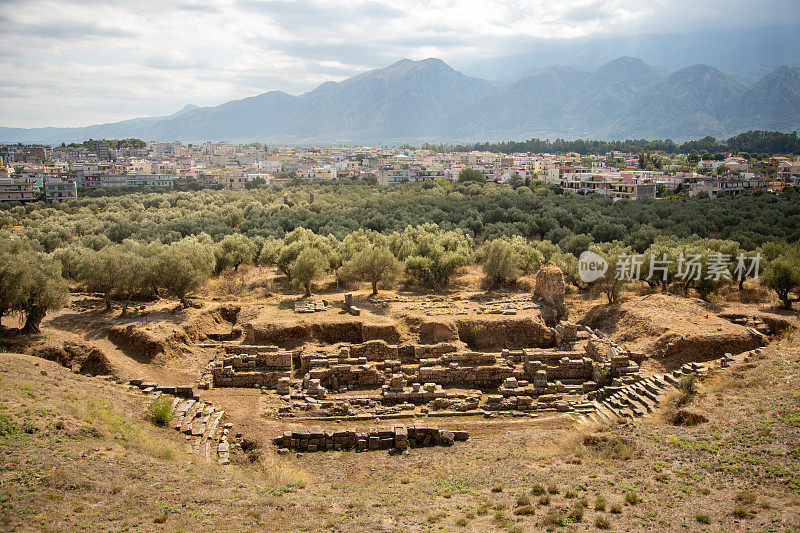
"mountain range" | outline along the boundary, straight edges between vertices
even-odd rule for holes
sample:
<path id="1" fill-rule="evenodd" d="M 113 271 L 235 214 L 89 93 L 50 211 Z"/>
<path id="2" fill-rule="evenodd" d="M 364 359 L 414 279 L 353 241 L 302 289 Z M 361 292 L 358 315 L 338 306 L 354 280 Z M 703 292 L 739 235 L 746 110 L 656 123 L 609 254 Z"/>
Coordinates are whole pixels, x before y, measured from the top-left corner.
<path id="1" fill-rule="evenodd" d="M 800 129 L 800 68 L 754 69 L 734 76 L 707 65 L 694 65 L 671 73 L 632 57 L 620 57 L 591 72 L 562 66 L 547 67 L 496 82 L 465 75 L 436 58 L 417 61 L 405 59 L 387 67 L 369 71 L 339 82 L 327 82 L 297 97 L 277 90 L 211 107 L 188 106 L 170 116 L 140 118 L 114 123 L 75 128 L 0 128 L 0 142 L 68 142 L 88 139 L 133 137 L 161 141 L 203 141 L 208 140 L 257 141 L 272 144 L 368 144 L 414 142 L 458 142 L 548 138 L 594 138 L 598 139 L 669 138 L 678 141 L 710 135 L 720 138 L 753 129 L 791 131 Z"/>

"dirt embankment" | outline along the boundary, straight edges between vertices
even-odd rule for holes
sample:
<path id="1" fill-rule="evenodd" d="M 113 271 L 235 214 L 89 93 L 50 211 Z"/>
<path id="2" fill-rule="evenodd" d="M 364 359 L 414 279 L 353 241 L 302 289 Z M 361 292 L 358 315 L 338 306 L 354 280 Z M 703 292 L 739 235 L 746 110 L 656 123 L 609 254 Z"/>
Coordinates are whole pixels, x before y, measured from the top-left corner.
<path id="1" fill-rule="evenodd" d="M 350 343 L 361 343 L 371 340 L 383 340 L 391 344 L 398 344 L 401 340 L 401 333 L 394 323 L 377 323 L 367 322 L 360 320 L 338 319 L 329 321 L 322 320 L 318 321 L 269 322 L 261 321 L 244 324 L 245 335 L 245 342 L 249 344 L 276 345 L 286 349 L 293 349 L 310 342 L 315 342 L 323 344 Z"/>
<path id="2" fill-rule="evenodd" d="M 556 339 L 554 331 L 542 322 L 530 317 L 519 318 L 497 317 L 487 317 L 479 319 L 447 319 L 423 320 L 419 325 L 419 339 L 422 344 L 433 344 L 444 342 L 460 341 L 466 344 L 471 350 L 497 350 L 505 348 L 511 349 L 552 347 Z"/>
<path id="3" fill-rule="evenodd" d="M 236 330 L 235 323 L 238 313 L 238 308 L 224 305 L 196 310 L 188 310 L 185 317 L 171 315 L 169 320 L 154 319 L 149 323 L 131 323 L 112 326 L 108 332 L 109 339 L 144 364 L 170 359 L 175 354 L 183 351 L 191 344 L 211 338 L 217 340 L 234 335 Z"/>
<path id="4" fill-rule="evenodd" d="M 766 344 L 767 338 L 745 327 L 731 322 L 713 313 L 703 300 L 683 298 L 666 294 L 653 294 L 634 298 L 618 304 L 600 305 L 591 310 L 582 322 L 605 333 L 613 340 L 647 356 L 659 359 L 668 367 L 691 361 L 702 361 L 720 357 L 726 352 L 740 353 Z"/>
<path id="5" fill-rule="evenodd" d="M 55 362 L 78 373 L 88 375 L 101 375 L 112 374 L 113 370 L 109 361 L 103 353 L 95 347 L 65 341 L 61 346 L 44 345 L 33 348 L 31 355 Z"/>

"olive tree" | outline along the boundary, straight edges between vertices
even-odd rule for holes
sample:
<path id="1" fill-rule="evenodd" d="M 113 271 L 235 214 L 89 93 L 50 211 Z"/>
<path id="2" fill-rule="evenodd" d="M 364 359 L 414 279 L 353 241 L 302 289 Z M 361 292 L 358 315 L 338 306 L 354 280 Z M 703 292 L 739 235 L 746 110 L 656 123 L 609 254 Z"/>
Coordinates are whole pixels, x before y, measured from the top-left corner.
<path id="1" fill-rule="evenodd" d="M 487 280 L 492 284 L 516 281 L 520 276 L 534 271 L 540 267 L 543 261 L 543 255 L 518 235 L 511 238 L 504 237 L 487 242 L 476 253 L 476 258 L 482 265 Z"/>
<path id="2" fill-rule="evenodd" d="M 282 246 L 277 254 L 275 262 L 280 271 L 285 274 L 291 282 L 293 275 L 292 266 L 302 251 L 308 248 L 315 248 L 320 254 L 328 263 L 326 270 L 330 269 L 335 261 L 334 245 L 335 241 L 332 237 L 325 237 L 317 235 L 310 230 L 303 228 L 298 228 L 285 236 Z"/>
<path id="3" fill-rule="evenodd" d="M 123 271 L 126 267 L 119 254 L 119 249 L 115 246 L 107 246 L 98 251 L 87 253 L 81 262 L 79 270 L 79 279 L 88 290 L 102 294 L 105 304 L 106 311 L 110 311 L 112 307 L 112 295 L 118 284 L 119 278 L 124 275 Z"/>
<path id="4" fill-rule="evenodd" d="M 787 249 L 774 258 L 767 262 L 763 272 L 760 277 L 760 283 L 764 286 L 775 291 L 781 301 L 781 304 L 784 309 L 791 309 L 792 303 L 800 300 L 800 296 L 793 297 L 791 293 L 796 293 L 800 292 L 800 254 L 797 250 Z"/>
<path id="5" fill-rule="evenodd" d="M 26 250 L 11 252 L 4 250 L 0 253 L 0 306 L 3 312 L 18 312 L 25 320 L 21 332 L 27 334 L 40 333 L 40 325 L 47 312 L 61 309 L 66 303 L 69 295 L 67 283 L 61 276 L 61 264 L 44 254 L 31 250 Z"/>
<path id="6" fill-rule="evenodd" d="M 233 268 L 234 272 L 237 272 L 240 265 L 253 262 L 256 254 L 256 247 L 252 241 L 244 235 L 240 234 L 228 234 L 218 244 L 215 249 L 216 263 L 216 267 L 215 271 L 219 273 L 228 268 Z"/>
<path id="7" fill-rule="evenodd" d="M 299 254 L 291 266 L 291 279 L 295 284 L 304 288 L 305 292 L 305 297 L 311 297 L 311 286 L 312 282 L 322 276 L 328 268 L 328 261 L 318 249 L 311 247 L 303 249 Z"/>
<path id="8" fill-rule="evenodd" d="M 603 276 L 593 283 L 606 297 L 609 304 L 618 302 L 623 289 L 630 280 L 632 271 L 627 269 L 628 261 L 632 261 L 633 253 L 631 248 L 625 246 L 618 241 L 607 243 L 597 243 L 589 247 L 589 250 L 601 256 L 608 263 L 608 268 Z"/>
<path id="9" fill-rule="evenodd" d="M 444 231 L 435 224 L 428 223 L 418 226 L 409 226 L 401 233 L 396 232 L 391 235 L 389 241 L 390 249 L 396 257 L 405 263 L 406 270 L 421 282 L 441 286 L 446 285 L 455 270 L 470 263 L 472 259 L 472 239 L 459 230 Z"/>
<path id="10" fill-rule="evenodd" d="M 378 283 L 392 280 L 398 274 L 402 267 L 399 261 L 389 249 L 384 247 L 367 247 L 355 253 L 348 261 L 343 264 L 344 277 L 358 279 L 371 282 L 373 296 L 378 293 Z"/>
<path id="11" fill-rule="evenodd" d="M 187 237 L 165 247 L 159 256 L 157 270 L 161 285 L 179 298 L 184 308 L 188 306 L 187 295 L 201 287 L 211 276 L 216 263 L 213 244 L 206 234 L 200 237 Z"/>

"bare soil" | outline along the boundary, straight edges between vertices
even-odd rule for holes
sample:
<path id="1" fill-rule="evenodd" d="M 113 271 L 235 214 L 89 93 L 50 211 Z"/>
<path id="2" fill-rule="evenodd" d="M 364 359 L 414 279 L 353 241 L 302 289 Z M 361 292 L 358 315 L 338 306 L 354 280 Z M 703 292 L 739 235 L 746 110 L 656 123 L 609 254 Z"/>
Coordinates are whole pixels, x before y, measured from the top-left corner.
<path id="1" fill-rule="evenodd" d="M 564 413 L 531 417 L 418 419 L 419 423 L 469 430 L 469 441 L 445 448 L 412 449 L 408 455 L 352 451 L 279 455 L 268 441 L 285 430 L 311 424 L 273 416 L 269 396 L 255 389 L 212 389 L 199 394 L 225 410 L 235 430 L 263 445 L 251 462 L 220 466 L 198 462 L 180 449 L 181 439 L 174 431 L 155 427 L 146 418 L 147 399 L 139 392 L 94 375 L 112 373 L 122 378 L 140 377 L 166 385 L 193 384 L 216 353 L 211 345 L 252 341 L 258 330 L 285 347 L 319 347 L 368 337 L 427 342 L 452 332 L 454 342 L 470 344 L 459 323 L 479 324 L 493 340 L 485 351 L 536 341 L 534 336 L 515 339 L 511 324 L 528 323 L 526 332 L 543 327 L 537 309 L 522 309 L 513 317 L 478 312 L 496 302 L 529 296 L 531 292 L 508 288 L 486 294 L 473 271 L 465 271 L 449 292 L 433 295 L 419 289 L 385 292 L 371 300 L 366 287 L 351 287 L 363 314 L 357 318 L 341 310 L 344 290 L 329 279 L 315 297 L 331 301 L 328 311 L 303 315 L 292 312 L 298 297 L 274 272 L 246 268 L 239 276 L 215 281 L 196 298 L 197 307 L 176 311 L 176 301 L 141 302 L 137 317 L 102 312 L 100 300 L 76 293 L 69 308 L 46 317 L 40 337 L 0 336 L 6 351 L 38 355 L 0 354 L 0 523 L 5 530 L 192 531 L 225 529 L 287 531 L 496 531 L 595 530 L 606 521 L 612 530 L 783 531 L 800 530 L 800 339 L 793 332 L 798 324 L 796 313 L 782 313 L 769 304 L 719 300 L 711 304 L 631 287 L 619 305 L 610 306 L 590 295 L 568 291 L 567 306 L 572 320 L 582 320 L 622 343 L 651 357 L 641 368 L 654 371 L 685 360 L 747 351 L 752 336 L 748 329 L 721 317 L 728 315 L 758 316 L 782 327 L 760 354 L 701 380 L 697 392 L 684 399 L 677 390 L 649 416 L 628 424 L 597 428 Z M 368 427 L 373 422 L 347 423 L 346 427 Z M 312 423 L 333 430 L 334 421 Z M 585 498 L 582 515 L 575 508 Z"/>

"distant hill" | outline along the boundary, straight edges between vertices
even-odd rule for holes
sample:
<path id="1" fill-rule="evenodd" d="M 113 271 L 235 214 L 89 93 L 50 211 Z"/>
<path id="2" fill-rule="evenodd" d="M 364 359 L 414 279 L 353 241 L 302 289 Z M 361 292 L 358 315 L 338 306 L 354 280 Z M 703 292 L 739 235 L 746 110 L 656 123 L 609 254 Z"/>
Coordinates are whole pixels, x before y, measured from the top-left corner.
<path id="1" fill-rule="evenodd" d="M 704 65 L 695 65 L 676 72 L 638 96 L 619 113 L 610 120 L 605 127 L 604 136 L 618 138 L 679 138 L 686 137 L 699 138 L 705 135 L 722 136 L 727 132 L 726 120 L 737 112 L 737 106 L 745 91 L 745 87 L 715 68 Z"/>
<path id="2" fill-rule="evenodd" d="M 78 128 L 0 128 L 0 142 L 67 142 L 87 139 L 132 137 L 162 141 L 194 141 L 219 140 L 301 144 L 338 143 L 464 142 L 532 138 L 671 138 L 677 141 L 709 135 L 722 137 L 753 129 L 788 131 L 800 129 L 800 69 L 787 67 L 772 69 L 755 81 L 755 70 L 733 76 L 707 65 L 695 65 L 670 73 L 632 57 L 620 57 L 590 72 L 558 65 L 534 71 L 509 83 L 499 84 L 461 74 L 439 59 L 416 61 L 405 59 L 387 67 L 369 71 L 338 83 L 328 82 L 298 96 L 273 91 L 211 107 L 188 106 L 174 114 Z"/>

